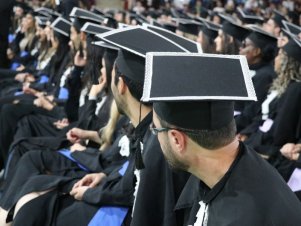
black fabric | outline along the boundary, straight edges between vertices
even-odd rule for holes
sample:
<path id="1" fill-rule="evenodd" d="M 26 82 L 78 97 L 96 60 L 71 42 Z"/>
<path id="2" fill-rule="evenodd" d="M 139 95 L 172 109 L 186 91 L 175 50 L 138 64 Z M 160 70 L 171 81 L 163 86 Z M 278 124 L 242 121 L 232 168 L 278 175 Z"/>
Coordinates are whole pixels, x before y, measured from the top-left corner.
<path id="1" fill-rule="evenodd" d="M 290 39 L 288 43 L 283 47 L 283 49 L 287 54 L 288 56 L 293 58 L 301 63 L 301 41 L 300 41 L 296 39 Z"/>
<path id="2" fill-rule="evenodd" d="M 273 80 L 277 76 L 274 70 L 273 65 L 260 63 L 254 65 L 250 65 L 250 70 L 254 70 L 256 73 L 252 79 L 254 86 L 257 98 L 257 102 L 235 102 L 235 110 L 241 112 L 241 114 L 236 116 L 235 119 L 237 127 L 237 131 L 239 132 L 250 124 L 255 117 L 260 114 L 262 102 L 266 99 L 270 86 Z"/>
<path id="3" fill-rule="evenodd" d="M 168 31 L 151 26 L 148 26 L 148 29 L 152 30 L 159 34 L 164 36 L 178 44 L 186 49 L 190 52 L 192 52 L 196 53 L 199 51 L 197 46 L 196 43 L 194 43 L 183 38 L 182 37 Z M 196 35 L 198 35 L 197 33 Z"/>
<path id="4" fill-rule="evenodd" d="M 196 220 L 196 215 L 199 209 L 199 201 L 202 200 L 209 205 L 208 210 L 208 226 L 213 225 L 276 225 L 299 225 L 301 218 L 300 214 L 301 208 L 300 202 L 294 194 L 274 169 L 252 150 L 241 144 L 240 147 L 240 153 L 237 160 L 233 164 L 230 171 L 224 176 L 219 183 L 210 190 L 200 184 L 200 180 L 192 175 L 188 181 L 178 201 L 176 209 L 178 214 L 184 214 L 186 222 L 182 225 L 193 225 Z"/>

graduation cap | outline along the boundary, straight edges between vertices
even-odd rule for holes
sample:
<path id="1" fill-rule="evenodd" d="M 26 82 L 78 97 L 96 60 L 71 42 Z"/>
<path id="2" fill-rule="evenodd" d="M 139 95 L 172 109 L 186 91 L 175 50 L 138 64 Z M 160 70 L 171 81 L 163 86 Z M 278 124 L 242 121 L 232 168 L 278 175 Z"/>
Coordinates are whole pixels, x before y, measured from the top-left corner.
<path id="1" fill-rule="evenodd" d="M 67 37 L 71 36 L 70 35 L 71 22 L 61 17 L 58 17 L 51 25 L 52 29 L 57 32 Z"/>
<path id="2" fill-rule="evenodd" d="M 99 34 L 113 30 L 112 28 L 106 27 L 101 25 L 93 24 L 95 23 L 86 22 L 82 28 L 81 27 L 81 31 L 86 32 L 84 33 L 95 35 Z"/>
<path id="3" fill-rule="evenodd" d="M 113 28 L 118 28 L 118 24 L 117 20 L 115 20 L 112 16 L 108 15 L 107 15 L 104 20 L 103 23 L 104 24 L 108 27 Z"/>
<path id="4" fill-rule="evenodd" d="M 287 21 L 283 20 L 282 22 L 285 29 L 289 31 L 291 33 L 295 35 L 299 35 L 301 32 L 301 27 Z"/>
<path id="5" fill-rule="evenodd" d="M 116 62 L 117 66 L 123 74 L 133 80 L 138 82 L 143 83 L 144 79 L 145 56 L 147 52 L 190 52 L 184 48 L 176 43 L 157 33 L 148 29 L 139 26 L 118 29 L 98 35 L 96 36 L 107 42 L 122 49 L 119 52 Z"/>
<path id="6" fill-rule="evenodd" d="M 273 18 L 272 18 L 275 22 L 280 28 L 284 27 L 283 23 L 281 22 L 286 20 L 286 19 L 285 17 L 282 13 L 277 10 L 273 10 L 274 14 Z"/>
<path id="7" fill-rule="evenodd" d="M 247 14 L 240 8 L 237 9 L 239 18 L 244 24 L 262 24 L 264 22 L 264 18 L 260 17 L 262 16 L 252 15 Z"/>
<path id="8" fill-rule="evenodd" d="M 201 31 L 208 37 L 213 40 L 218 36 L 218 32 L 220 28 L 221 30 L 221 25 L 213 23 L 209 21 L 206 21 L 201 28 Z"/>
<path id="9" fill-rule="evenodd" d="M 287 54 L 288 56 L 293 58 L 300 62 L 301 64 L 301 41 L 299 39 L 295 38 L 291 38 L 287 44 L 283 47 L 283 49 Z"/>
<path id="10" fill-rule="evenodd" d="M 51 9 L 44 7 L 39 7 L 41 8 L 37 8 L 35 11 L 36 14 L 39 15 L 46 17 L 51 18 L 54 20 L 58 17 L 62 16 L 61 14 Z"/>
<path id="11" fill-rule="evenodd" d="M 250 28 L 252 29 L 251 33 L 247 36 L 258 48 L 263 49 L 265 46 L 270 45 L 275 45 L 276 48 L 277 44 L 277 38 L 274 36 L 258 27 L 254 27 Z"/>
<path id="12" fill-rule="evenodd" d="M 189 52 L 188 50 L 178 44 L 167 38 L 149 29 L 147 29 L 141 26 L 133 26 L 130 27 L 118 29 L 101 34 L 96 36 L 102 40 L 103 40 L 130 52 L 142 57 L 145 57 L 147 52 Z"/>
<path id="13" fill-rule="evenodd" d="M 100 24 L 103 22 L 104 18 L 96 14 L 86 10 L 80 8 L 74 7 L 71 12 L 69 16 L 73 18 L 73 26 L 78 30 L 80 30 L 83 25 L 87 22 L 96 23 L 96 24 Z"/>
<path id="14" fill-rule="evenodd" d="M 177 19 L 178 27 L 176 28 L 180 31 L 197 36 L 199 32 L 200 28 L 201 25 L 202 27 L 202 24 L 193 20 L 189 19 Z"/>
<path id="15" fill-rule="evenodd" d="M 99 15 L 103 17 L 107 15 L 100 9 L 94 6 L 93 6 L 91 10 L 91 12 L 92 12 Z"/>
<path id="16" fill-rule="evenodd" d="M 170 31 L 175 33 L 178 26 L 172 23 L 162 23 L 163 28 L 164 28 Z"/>
<path id="17" fill-rule="evenodd" d="M 178 35 L 170 31 L 160 27 L 154 26 L 147 24 L 143 24 L 143 26 L 163 36 L 182 46 L 190 52 L 198 53 L 202 53 L 202 49 L 199 43 L 195 42 L 191 40 Z"/>
<path id="18" fill-rule="evenodd" d="M 45 28 L 47 24 L 47 22 L 50 20 L 48 19 L 50 18 L 46 17 L 37 16 L 35 17 L 37 22 L 40 27 Z"/>
<path id="19" fill-rule="evenodd" d="M 226 17 L 224 17 L 224 21 L 222 24 L 222 28 L 223 32 L 231 36 L 240 41 L 242 41 L 250 34 L 250 30 L 238 24 L 230 18 Z"/>
<path id="20" fill-rule="evenodd" d="M 145 80 L 142 101 L 147 102 L 153 102 L 154 111 L 163 120 L 179 128 L 195 130 L 213 130 L 221 128 L 225 126 L 233 120 L 234 114 L 234 101 L 239 100 L 257 100 L 246 58 L 238 55 L 227 56 L 223 55 L 182 53 L 148 53 L 146 59 Z"/>
<path id="21" fill-rule="evenodd" d="M 281 29 L 283 36 L 284 34 L 287 38 L 288 36 L 288 39 L 294 38 L 298 38 L 298 36 L 292 33 L 288 30 L 284 28 Z"/>
<path id="22" fill-rule="evenodd" d="M 113 45 L 103 41 L 94 41 L 96 42 L 92 42 L 92 44 L 98 46 L 111 50 L 115 51 L 119 51 L 121 49 Z"/>

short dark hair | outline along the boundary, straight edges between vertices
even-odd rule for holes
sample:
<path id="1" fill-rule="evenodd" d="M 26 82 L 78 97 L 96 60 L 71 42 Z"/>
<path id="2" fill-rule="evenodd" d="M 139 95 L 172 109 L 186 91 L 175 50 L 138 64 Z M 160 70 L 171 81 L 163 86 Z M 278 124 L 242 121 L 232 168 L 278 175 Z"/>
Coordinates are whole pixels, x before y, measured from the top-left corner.
<path id="1" fill-rule="evenodd" d="M 212 150 L 220 148 L 229 144 L 234 140 L 237 131 L 236 128 L 235 120 L 234 119 L 229 123 L 225 126 L 219 129 L 213 130 L 193 130 L 187 129 L 187 130 L 171 125 L 158 117 L 161 125 L 162 127 L 173 128 L 177 129 L 177 128 L 184 133 L 192 140 L 198 144 L 200 146 L 209 150 Z"/>
<path id="2" fill-rule="evenodd" d="M 132 80 L 121 73 L 116 64 L 115 65 L 115 78 L 114 82 L 116 86 L 117 85 L 119 77 L 121 77 L 124 81 L 126 85 L 127 85 L 132 96 L 133 96 L 139 103 L 143 93 L 143 84 Z"/>

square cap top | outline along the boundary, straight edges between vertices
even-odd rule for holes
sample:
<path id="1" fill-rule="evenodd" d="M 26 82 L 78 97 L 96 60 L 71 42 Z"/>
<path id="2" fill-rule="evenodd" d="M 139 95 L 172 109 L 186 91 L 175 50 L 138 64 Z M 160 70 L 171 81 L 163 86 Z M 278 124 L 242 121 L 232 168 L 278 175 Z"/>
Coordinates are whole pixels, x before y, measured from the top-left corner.
<path id="1" fill-rule="evenodd" d="M 142 100 L 144 102 L 154 102 L 153 106 L 156 113 L 161 119 L 179 128 L 195 130 L 213 130 L 221 128 L 225 126 L 233 120 L 234 116 L 234 101 L 239 100 L 256 100 L 256 96 L 249 70 L 246 58 L 244 56 L 232 55 L 197 54 L 189 53 L 148 53 L 146 58 L 145 79 Z"/>
<path id="2" fill-rule="evenodd" d="M 55 31 L 67 37 L 71 36 L 70 35 L 71 22 L 61 17 L 58 17 L 51 25 L 51 26 L 53 29 Z"/>
<path id="3" fill-rule="evenodd" d="M 118 29 L 101 34 L 96 36 L 97 37 L 122 49 L 130 52 L 137 55 L 145 58 L 147 52 L 189 52 L 188 50 L 178 44 L 163 36 L 149 29 L 144 28 L 141 26 L 133 26 L 130 27 Z"/>
<path id="4" fill-rule="evenodd" d="M 147 24 L 143 24 L 143 26 L 150 30 L 151 30 L 165 37 L 182 46 L 190 52 L 195 53 L 202 53 L 202 49 L 199 43 L 195 42 L 191 40 L 178 35 L 166 29 L 160 27 Z"/>

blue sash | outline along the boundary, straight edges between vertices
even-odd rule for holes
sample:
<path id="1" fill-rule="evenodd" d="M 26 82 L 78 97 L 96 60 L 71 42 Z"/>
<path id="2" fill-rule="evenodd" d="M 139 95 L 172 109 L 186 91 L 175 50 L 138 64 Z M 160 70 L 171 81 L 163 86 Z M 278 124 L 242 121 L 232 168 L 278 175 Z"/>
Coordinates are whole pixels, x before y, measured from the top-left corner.
<path id="1" fill-rule="evenodd" d="M 108 206 L 102 206 L 97 212 L 89 223 L 88 226 L 121 226 L 128 212 L 129 208 L 124 207 Z M 120 175 L 124 176 L 124 175 L 129 164 L 129 161 L 126 161 L 123 165 L 119 171 Z"/>
<path id="2" fill-rule="evenodd" d="M 68 99 L 69 93 L 68 89 L 67 89 L 63 87 L 61 87 L 59 93 L 58 99 Z"/>
<path id="3" fill-rule="evenodd" d="M 89 170 L 84 166 L 77 162 L 78 161 L 71 156 L 71 151 L 68 149 L 62 149 L 57 152 L 59 153 L 72 161 L 76 163 L 79 167 L 85 171 L 89 172 Z"/>
<path id="4" fill-rule="evenodd" d="M 43 83 L 47 83 L 49 80 L 48 76 L 44 75 L 41 75 L 38 83 L 43 84 Z"/>

